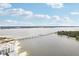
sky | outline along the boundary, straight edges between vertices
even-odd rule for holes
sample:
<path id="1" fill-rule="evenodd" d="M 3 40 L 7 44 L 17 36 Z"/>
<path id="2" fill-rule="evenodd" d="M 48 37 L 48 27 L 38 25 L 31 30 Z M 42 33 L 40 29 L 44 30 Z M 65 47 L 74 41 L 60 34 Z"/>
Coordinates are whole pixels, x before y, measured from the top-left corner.
<path id="1" fill-rule="evenodd" d="M 79 3 L 0 3 L 0 26 L 79 26 L 79 22 L 78 24 L 79 20 Z"/>

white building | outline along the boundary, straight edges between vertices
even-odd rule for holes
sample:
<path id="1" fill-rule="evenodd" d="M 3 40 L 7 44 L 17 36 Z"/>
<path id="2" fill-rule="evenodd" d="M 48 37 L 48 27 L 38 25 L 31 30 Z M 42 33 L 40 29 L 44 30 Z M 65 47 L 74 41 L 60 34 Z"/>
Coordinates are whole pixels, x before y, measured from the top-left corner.
<path id="1" fill-rule="evenodd" d="M 13 55 L 17 55 L 17 54 L 15 50 L 15 45 L 16 41 L 13 39 L 8 38 L 4 37 L 0 37 L 0 55 L 8 56 Z"/>
<path id="2" fill-rule="evenodd" d="M 21 52 L 19 51 L 21 48 L 21 46 L 19 46 L 19 42 L 14 39 L 4 37 L 0 37 L 0 56 L 24 56 L 28 55 L 26 51 Z"/>

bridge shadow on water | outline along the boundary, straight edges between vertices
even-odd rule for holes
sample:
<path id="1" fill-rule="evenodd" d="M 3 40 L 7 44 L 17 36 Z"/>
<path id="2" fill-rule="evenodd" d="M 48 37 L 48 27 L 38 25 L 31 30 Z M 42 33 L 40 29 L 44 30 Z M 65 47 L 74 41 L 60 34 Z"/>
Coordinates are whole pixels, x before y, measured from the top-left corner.
<path id="1" fill-rule="evenodd" d="M 40 34 L 36 36 L 34 36 L 22 38 L 16 39 L 19 40 L 23 40 L 30 39 L 39 38 L 44 36 L 48 36 L 56 33 L 54 33 L 53 31 L 53 33 L 41 34 Z"/>

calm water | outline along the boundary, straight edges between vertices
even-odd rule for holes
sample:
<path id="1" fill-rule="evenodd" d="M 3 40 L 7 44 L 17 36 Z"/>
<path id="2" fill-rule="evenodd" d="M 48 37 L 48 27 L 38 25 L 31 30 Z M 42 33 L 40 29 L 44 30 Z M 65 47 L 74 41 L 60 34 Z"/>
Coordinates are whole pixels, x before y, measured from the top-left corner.
<path id="1" fill-rule="evenodd" d="M 69 38 L 66 36 L 62 36 L 64 37 L 59 36 L 54 32 L 64 30 L 69 31 L 70 30 L 75 31 L 73 30 L 78 31 L 79 29 L 79 28 L 75 28 L 77 27 L 73 28 L 34 28 L 20 29 L 6 29 L 0 30 L 0 36 L 5 36 L 15 38 L 17 39 L 22 38 L 27 38 L 29 39 L 21 40 L 19 41 L 23 51 L 29 51 L 27 52 L 31 54 L 29 55 L 36 56 L 60 56 L 63 55 L 61 56 L 65 55 L 63 56 L 70 55 L 78 55 L 79 57 L 79 42 L 74 39 L 76 38 Z"/>

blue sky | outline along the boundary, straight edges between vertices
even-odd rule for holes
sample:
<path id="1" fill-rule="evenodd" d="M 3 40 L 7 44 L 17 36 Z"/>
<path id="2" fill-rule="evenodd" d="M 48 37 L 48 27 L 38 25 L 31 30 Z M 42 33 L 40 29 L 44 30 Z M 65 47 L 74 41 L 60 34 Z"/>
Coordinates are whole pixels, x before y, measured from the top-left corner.
<path id="1" fill-rule="evenodd" d="M 0 26 L 77 26 L 79 25 L 78 21 L 79 23 L 79 4 L 77 3 L 64 3 L 66 4 L 62 3 L 11 3 L 13 4 L 8 3 L 2 4 L 4 3 L 0 3 Z"/>

